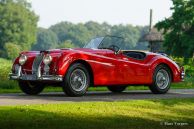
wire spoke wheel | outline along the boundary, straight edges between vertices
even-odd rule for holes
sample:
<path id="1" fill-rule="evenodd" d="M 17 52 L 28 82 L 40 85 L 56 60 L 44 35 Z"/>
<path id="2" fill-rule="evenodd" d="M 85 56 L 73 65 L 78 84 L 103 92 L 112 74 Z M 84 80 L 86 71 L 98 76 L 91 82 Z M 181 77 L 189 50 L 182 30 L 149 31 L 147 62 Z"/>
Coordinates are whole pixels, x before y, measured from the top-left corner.
<path id="1" fill-rule="evenodd" d="M 72 89 L 78 92 L 83 90 L 86 86 L 87 82 L 86 84 L 87 80 L 86 75 L 83 70 L 79 69 L 75 69 L 72 73 L 70 77 L 70 82 Z"/>
<path id="2" fill-rule="evenodd" d="M 170 81 L 169 76 L 166 70 L 162 69 L 160 70 L 159 70 L 156 76 L 156 82 L 157 86 L 161 89 L 165 89 L 169 84 L 169 79 Z"/>
<path id="3" fill-rule="evenodd" d="M 171 83 L 172 79 L 171 71 L 169 67 L 165 65 L 158 65 L 155 70 L 153 76 L 153 81 L 152 85 L 149 86 L 149 87 L 152 92 L 152 93 L 157 94 L 162 94 L 167 93 L 170 88 Z"/>
<path id="4" fill-rule="evenodd" d="M 63 90 L 66 94 L 67 95 L 73 97 L 82 96 L 86 93 L 88 88 L 90 84 L 90 75 L 88 71 L 84 65 L 80 63 L 76 63 L 72 65 L 71 65 L 64 79 L 63 84 Z"/>

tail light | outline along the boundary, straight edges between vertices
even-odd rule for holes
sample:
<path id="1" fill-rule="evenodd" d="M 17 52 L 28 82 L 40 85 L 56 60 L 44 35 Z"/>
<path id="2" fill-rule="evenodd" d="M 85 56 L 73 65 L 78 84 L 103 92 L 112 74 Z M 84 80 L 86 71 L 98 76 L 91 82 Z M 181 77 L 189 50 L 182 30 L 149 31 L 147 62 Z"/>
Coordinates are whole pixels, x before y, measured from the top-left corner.
<path id="1" fill-rule="evenodd" d="M 183 66 L 180 67 L 181 75 L 181 79 L 184 79 L 185 75 L 185 71 Z"/>

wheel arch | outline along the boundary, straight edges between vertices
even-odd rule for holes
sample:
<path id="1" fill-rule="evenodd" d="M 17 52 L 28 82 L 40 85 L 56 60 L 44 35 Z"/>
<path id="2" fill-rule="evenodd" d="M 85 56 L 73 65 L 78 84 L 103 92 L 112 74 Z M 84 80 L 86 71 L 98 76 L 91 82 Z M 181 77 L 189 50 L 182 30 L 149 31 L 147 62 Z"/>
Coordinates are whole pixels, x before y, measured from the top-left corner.
<path id="1" fill-rule="evenodd" d="M 93 71 L 91 66 L 87 61 L 80 59 L 76 60 L 75 60 L 72 62 L 71 63 L 68 68 L 69 69 L 73 64 L 78 63 L 79 63 L 85 66 L 89 73 L 90 77 L 90 86 L 93 86 L 94 84 L 94 78 Z"/>
<path id="2" fill-rule="evenodd" d="M 171 80 L 173 83 L 174 77 L 171 67 L 166 63 L 160 63 L 158 64 L 157 64 L 154 70 L 159 66 L 162 65 L 169 69 L 171 75 L 171 79 L 173 80 Z M 153 74 L 154 76 L 154 71 Z"/>

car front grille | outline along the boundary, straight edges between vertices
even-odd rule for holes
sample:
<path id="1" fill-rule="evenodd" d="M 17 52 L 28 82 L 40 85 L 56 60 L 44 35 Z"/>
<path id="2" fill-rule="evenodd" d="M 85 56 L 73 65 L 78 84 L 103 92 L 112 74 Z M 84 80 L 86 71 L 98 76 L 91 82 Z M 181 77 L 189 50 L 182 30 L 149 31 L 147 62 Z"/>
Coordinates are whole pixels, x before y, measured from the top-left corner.
<path id="1" fill-rule="evenodd" d="M 32 74 L 37 74 L 38 71 L 43 59 L 44 55 L 45 54 L 41 53 L 35 57 L 32 67 Z"/>

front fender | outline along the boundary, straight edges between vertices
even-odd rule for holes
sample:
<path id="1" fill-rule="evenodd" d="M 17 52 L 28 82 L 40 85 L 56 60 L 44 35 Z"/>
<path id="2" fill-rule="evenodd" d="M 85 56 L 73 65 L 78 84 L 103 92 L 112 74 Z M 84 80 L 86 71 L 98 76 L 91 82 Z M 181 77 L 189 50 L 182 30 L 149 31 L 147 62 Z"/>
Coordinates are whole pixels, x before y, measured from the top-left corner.
<path id="1" fill-rule="evenodd" d="M 78 53 L 72 53 L 66 54 L 68 53 L 64 54 L 66 53 L 62 54 L 63 55 L 59 58 L 58 63 L 58 67 L 57 65 L 58 68 L 57 73 L 58 75 L 62 75 L 64 77 L 68 69 L 73 62 L 77 60 L 83 60 L 80 56 L 80 54 Z"/>

